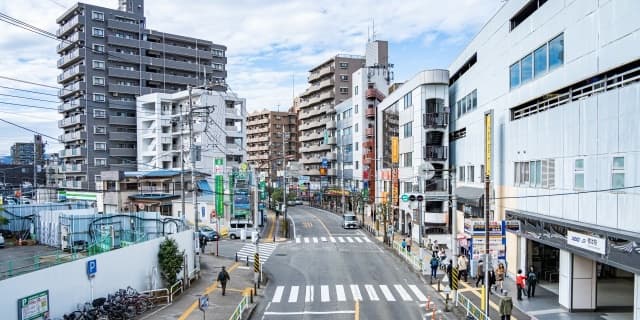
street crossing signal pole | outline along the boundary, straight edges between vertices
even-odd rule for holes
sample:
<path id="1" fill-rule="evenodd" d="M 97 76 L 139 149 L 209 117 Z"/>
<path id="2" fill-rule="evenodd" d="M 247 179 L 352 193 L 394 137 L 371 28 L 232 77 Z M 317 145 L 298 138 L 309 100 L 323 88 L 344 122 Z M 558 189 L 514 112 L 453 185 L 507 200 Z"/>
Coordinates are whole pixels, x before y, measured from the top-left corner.
<path id="1" fill-rule="evenodd" d="M 487 314 L 489 311 L 489 299 L 488 294 L 490 289 L 489 286 L 489 266 L 490 268 L 489 259 L 490 256 L 489 251 L 489 230 L 490 208 L 489 196 L 490 194 L 490 176 L 487 174 L 485 177 L 485 226 L 485 242 L 484 279 L 484 310 Z"/>

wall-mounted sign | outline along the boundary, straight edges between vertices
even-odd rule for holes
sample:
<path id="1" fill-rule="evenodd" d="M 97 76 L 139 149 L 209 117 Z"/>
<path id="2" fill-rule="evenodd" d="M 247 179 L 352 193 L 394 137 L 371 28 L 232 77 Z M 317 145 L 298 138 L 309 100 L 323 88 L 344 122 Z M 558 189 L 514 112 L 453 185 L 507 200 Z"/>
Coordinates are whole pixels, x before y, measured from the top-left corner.
<path id="1" fill-rule="evenodd" d="M 49 294 L 48 290 L 46 290 L 41 292 L 28 296 L 18 300 L 18 319 L 21 320 L 49 319 Z"/>
<path id="2" fill-rule="evenodd" d="M 577 232 L 573 231 L 567 230 L 567 244 L 573 246 L 578 247 L 582 249 L 594 252 L 604 255 L 606 252 L 606 239 Z"/>
<path id="3" fill-rule="evenodd" d="M 87 261 L 87 274 L 90 278 L 95 276 L 95 275 L 97 272 L 97 261 L 95 259 Z"/>

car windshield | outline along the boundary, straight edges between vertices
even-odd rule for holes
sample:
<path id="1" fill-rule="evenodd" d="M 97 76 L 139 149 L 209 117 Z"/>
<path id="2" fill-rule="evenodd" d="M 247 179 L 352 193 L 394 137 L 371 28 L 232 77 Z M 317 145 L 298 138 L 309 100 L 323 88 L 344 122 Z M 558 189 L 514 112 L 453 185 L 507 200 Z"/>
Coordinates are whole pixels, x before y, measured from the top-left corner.
<path id="1" fill-rule="evenodd" d="M 356 217 L 354 216 L 344 216 L 344 220 L 347 221 L 355 221 L 356 219 Z"/>

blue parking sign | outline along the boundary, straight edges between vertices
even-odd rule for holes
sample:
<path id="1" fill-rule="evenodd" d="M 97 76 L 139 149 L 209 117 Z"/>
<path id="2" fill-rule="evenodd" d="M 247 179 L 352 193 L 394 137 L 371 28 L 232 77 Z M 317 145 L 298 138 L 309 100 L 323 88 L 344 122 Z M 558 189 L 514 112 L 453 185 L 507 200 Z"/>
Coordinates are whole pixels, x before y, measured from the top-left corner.
<path id="1" fill-rule="evenodd" d="M 94 277 L 97 272 L 97 261 L 94 259 L 92 260 L 87 261 L 87 275 L 90 277 Z"/>

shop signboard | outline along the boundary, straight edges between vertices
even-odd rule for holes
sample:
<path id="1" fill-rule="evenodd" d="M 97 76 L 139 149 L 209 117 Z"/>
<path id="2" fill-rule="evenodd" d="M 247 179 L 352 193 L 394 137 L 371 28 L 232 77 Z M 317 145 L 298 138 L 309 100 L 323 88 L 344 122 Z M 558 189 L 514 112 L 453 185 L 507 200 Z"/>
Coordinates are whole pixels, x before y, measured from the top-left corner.
<path id="1" fill-rule="evenodd" d="M 606 239 L 577 232 L 569 230 L 567 230 L 567 244 L 573 246 L 589 251 L 604 255 L 606 252 Z"/>
<path id="2" fill-rule="evenodd" d="M 223 200 L 224 192 L 224 176 L 223 178 L 224 170 L 224 158 L 214 158 L 215 188 L 215 210 L 220 218 L 224 216 L 224 204 Z"/>
<path id="3" fill-rule="evenodd" d="M 18 320 L 30 320 L 49 319 L 49 294 L 48 290 L 46 290 L 29 296 L 22 298 L 18 300 Z"/>
<path id="4" fill-rule="evenodd" d="M 464 227 L 466 233 L 471 236 L 476 235 L 485 235 L 485 221 L 481 220 L 465 220 Z M 495 235 L 497 236 L 502 235 L 502 230 L 501 221 L 489 221 L 489 235 Z"/>
<path id="5" fill-rule="evenodd" d="M 503 236 L 493 236 L 489 238 L 489 252 L 490 256 L 494 259 L 503 260 L 506 258 L 506 245 L 503 240 Z M 475 236 L 471 238 L 470 249 L 471 254 L 473 259 L 476 260 L 480 259 L 486 252 L 485 247 L 485 240 L 484 236 Z"/>

